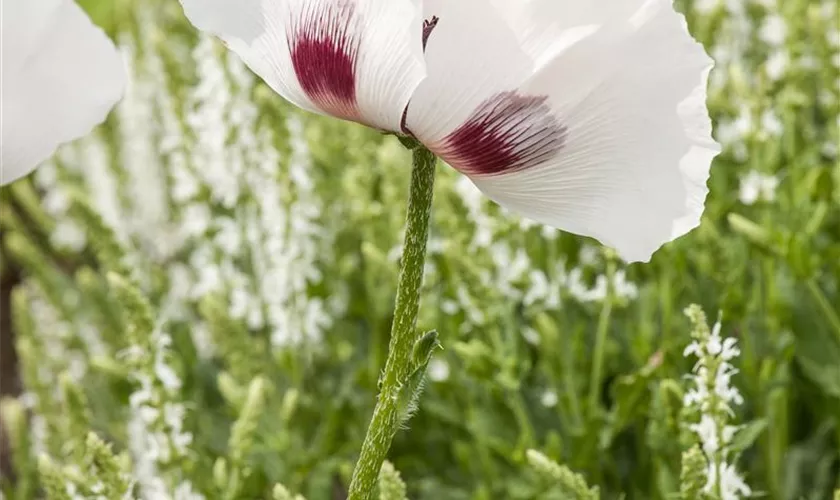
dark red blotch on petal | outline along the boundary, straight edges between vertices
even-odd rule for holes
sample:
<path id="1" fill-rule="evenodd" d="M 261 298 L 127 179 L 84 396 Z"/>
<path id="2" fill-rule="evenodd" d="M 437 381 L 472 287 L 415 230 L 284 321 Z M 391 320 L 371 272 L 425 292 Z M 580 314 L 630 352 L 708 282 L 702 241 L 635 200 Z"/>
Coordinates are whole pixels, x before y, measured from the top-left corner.
<path id="1" fill-rule="evenodd" d="M 424 20 L 422 28 L 422 43 L 424 51 L 425 51 L 429 38 L 436 27 L 437 27 L 439 20 L 439 16 L 432 16 L 429 20 Z M 408 109 L 408 103 L 403 111 L 401 122 L 401 131 L 407 135 L 412 135 L 406 125 Z"/>
<path id="2" fill-rule="evenodd" d="M 513 172 L 539 164 L 553 157 L 563 148 L 568 130 L 562 125 L 546 102 L 546 96 L 526 96 L 513 92 L 502 92 L 484 101 L 464 123 L 443 140 L 439 146 L 432 149 L 448 163 L 467 175 L 493 175 Z"/>
<path id="3" fill-rule="evenodd" d="M 426 48 L 428 40 L 432 33 L 436 27 L 439 21 L 438 16 L 434 16 L 428 20 L 424 20 L 423 26 L 422 39 L 422 44 L 424 49 Z"/>
<path id="4" fill-rule="evenodd" d="M 356 94 L 356 65 L 358 54 L 358 30 L 355 25 L 358 21 L 355 12 L 355 5 L 351 0 L 340 2 L 333 2 L 326 5 L 313 2 L 312 7 L 304 9 L 300 19 L 294 20 L 289 41 L 292 62 L 299 82 L 303 90 L 314 103 L 325 112 L 341 118 L 352 120 L 358 118 L 358 112 Z"/>

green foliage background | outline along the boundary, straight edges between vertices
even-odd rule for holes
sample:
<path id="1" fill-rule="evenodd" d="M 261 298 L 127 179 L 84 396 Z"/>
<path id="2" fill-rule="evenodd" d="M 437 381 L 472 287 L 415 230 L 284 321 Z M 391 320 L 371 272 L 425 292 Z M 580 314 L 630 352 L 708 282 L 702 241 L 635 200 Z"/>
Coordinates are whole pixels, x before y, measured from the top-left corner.
<path id="1" fill-rule="evenodd" d="M 296 111 L 238 69 L 221 46 L 200 38 L 182 18 L 178 4 L 88 2 L 91 15 L 123 44 L 134 48 L 137 100 L 151 99 L 149 123 L 129 123 L 120 111 L 93 136 L 63 150 L 45 172 L 2 189 L 3 273 L 22 271 L 12 313 L 29 413 L 42 418 L 42 443 L 11 400 L 3 404 L 16 474 L 0 481 L 7 499 L 36 498 L 51 476 L 37 473 L 39 451 L 78 474 L 104 467 L 84 463 L 90 429 L 112 444 L 117 454 L 131 447 L 131 398 L 143 373 L 155 377 L 155 332 L 165 331 L 173 338 L 163 360 L 183 383 L 160 397 L 184 407 L 183 427 L 194 436 L 188 452 L 158 463 L 157 472 L 171 492 L 186 481 L 208 498 L 278 498 L 277 482 L 311 500 L 342 498 L 371 412 L 387 348 L 409 172 L 409 156 L 392 136 Z M 708 100 L 725 152 L 714 164 L 706 213 L 700 228 L 659 251 L 650 264 L 625 266 L 584 239 L 531 226 L 470 195 L 457 173 L 441 165 L 433 214 L 431 251 L 417 328 L 438 330 L 444 349 L 435 354 L 437 374 L 429 379 L 409 428 L 398 435 L 389 456 L 413 499 L 502 499 L 567 498 L 528 462 L 528 449 L 536 449 L 581 474 L 607 498 L 673 499 L 680 489 L 680 457 L 694 442 L 682 404 L 689 326 L 681 311 L 692 302 L 723 314 L 724 333 L 738 338 L 742 351 L 734 381 L 746 399 L 735 418 L 748 426 L 738 436 L 739 466 L 753 490 L 775 500 L 826 500 L 840 484 L 840 168 L 838 160 L 840 89 L 838 8 L 833 1 L 790 0 L 700 8 L 687 4 L 691 29 L 717 59 Z M 204 139 L 216 131 L 223 145 L 243 153 L 225 180 L 250 177 L 273 184 L 285 218 L 281 247 L 262 250 L 290 256 L 286 265 L 300 275 L 273 292 L 261 289 L 260 244 L 248 243 L 254 214 L 265 210 L 254 184 L 237 182 L 233 203 L 224 200 L 198 159 L 213 157 Z M 272 329 L 231 311 L 242 289 L 264 310 L 277 306 L 289 317 L 285 343 L 272 342 Z M 778 178 L 774 199 L 745 204 L 738 194 L 750 170 Z M 226 282 L 199 296 L 175 293 L 184 282 L 193 287 L 212 266 L 235 268 L 244 281 Z M 161 197 L 147 197 L 124 159 L 141 153 L 160 180 Z M 775 15 L 787 25 L 786 40 L 774 48 L 761 29 Z M 97 146 L 113 186 L 87 171 L 91 145 Z M 196 192 L 179 196 L 177 167 L 193 174 Z M 211 84 L 197 60 L 215 60 L 223 70 Z M 578 289 L 595 289 L 599 279 L 612 285 L 590 300 Z M 203 206 L 210 220 L 194 232 L 196 206 Z M 161 250 L 163 235 L 187 233 L 171 248 Z M 68 244 L 67 226 L 81 231 L 82 244 Z M 190 114 L 203 106 L 220 112 L 215 126 L 209 114 Z M 159 202 L 161 217 L 145 220 L 144 212 Z M 229 229 L 238 235 L 236 248 L 224 250 Z M 781 51 L 788 61 L 780 75 L 773 67 Z M 221 88 L 231 98 L 214 103 L 209 95 Z M 636 284 L 637 293 L 620 290 L 622 279 Z M 107 210 L 107 189 L 120 213 Z M 257 143 L 277 156 L 256 154 Z M 131 346 L 146 354 L 127 359 Z M 129 471 L 126 455 L 113 460 Z M 291 168 L 302 165 L 306 183 Z"/>

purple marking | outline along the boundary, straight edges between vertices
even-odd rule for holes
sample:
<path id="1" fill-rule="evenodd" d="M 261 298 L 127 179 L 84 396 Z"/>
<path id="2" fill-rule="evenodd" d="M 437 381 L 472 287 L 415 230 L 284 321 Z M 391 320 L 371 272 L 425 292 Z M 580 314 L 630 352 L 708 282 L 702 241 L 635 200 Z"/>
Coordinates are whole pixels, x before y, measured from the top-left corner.
<path id="1" fill-rule="evenodd" d="M 429 38 L 432 33 L 437 25 L 439 21 L 439 16 L 434 16 L 429 20 L 424 20 L 423 27 L 422 42 L 424 50 L 425 49 Z"/>
<path id="2" fill-rule="evenodd" d="M 564 147 L 568 129 L 560 123 L 546 102 L 546 96 L 521 96 L 514 92 L 502 92 L 484 101 L 464 123 L 443 140 L 440 145 L 431 149 L 448 163 L 465 174 L 489 176 L 514 172 L 534 166 L 553 157 Z"/>
<path id="3" fill-rule="evenodd" d="M 292 61 L 299 83 L 308 96 L 321 110 L 334 116 L 350 120 L 357 120 L 359 116 L 356 95 L 356 67 L 358 56 L 357 18 L 355 14 L 355 4 L 352 0 L 343 2 L 313 3 L 302 11 L 299 19 L 293 20 L 289 43 Z M 318 5 L 317 9 L 311 5 Z"/>
<path id="4" fill-rule="evenodd" d="M 426 48 L 428 40 L 430 36 L 436 27 L 439 21 L 439 16 L 433 16 L 428 20 L 424 20 L 422 30 L 422 41 L 424 52 Z M 403 111 L 400 124 L 401 130 L 404 134 L 411 136 L 412 134 L 408 129 L 406 125 L 409 101 Z"/>

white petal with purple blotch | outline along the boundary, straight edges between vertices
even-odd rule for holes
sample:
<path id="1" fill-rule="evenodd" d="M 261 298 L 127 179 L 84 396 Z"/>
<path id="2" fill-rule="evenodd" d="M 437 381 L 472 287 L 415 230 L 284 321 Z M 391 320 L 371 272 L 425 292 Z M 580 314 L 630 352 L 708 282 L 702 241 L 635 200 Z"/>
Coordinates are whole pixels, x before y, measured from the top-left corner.
<path id="1" fill-rule="evenodd" d="M 602 11 L 614 0 L 600 0 L 595 7 L 568 0 L 550 3 L 540 0 L 508 5 L 507 25 L 496 13 L 505 11 L 505 7 L 487 8 L 491 0 L 468 0 L 464 2 L 431 2 L 442 12 L 427 47 L 428 79 L 421 84 L 409 107 L 407 126 L 417 137 L 452 166 L 469 176 L 480 190 L 507 209 L 554 227 L 595 238 L 616 249 L 626 261 L 646 261 L 658 247 L 696 227 L 702 213 L 710 164 L 720 149 L 711 137 L 711 123 L 705 106 L 706 82 L 712 63 L 701 46 L 690 37 L 683 16 L 674 11 L 671 0 L 629 0 L 609 12 Z M 458 22 L 450 31 L 445 30 L 448 14 Z"/>
<path id="2" fill-rule="evenodd" d="M 422 49 L 422 13 L 418 5 L 408 0 L 181 0 L 186 14 L 197 27 L 218 36 L 279 94 L 301 108 L 366 124 L 384 130 L 399 131 L 405 106 L 425 73 Z"/>
<path id="3" fill-rule="evenodd" d="M 71 0 L 4 0 L 2 6 L 2 139 L 0 146 L 0 184 L 7 184 L 27 174 L 52 154 L 59 145 L 82 136 L 104 120 L 109 111 L 122 95 L 126 82 L 124 63 L 113 44 L 103 31 L 94 25 L 78 5 Z"/>

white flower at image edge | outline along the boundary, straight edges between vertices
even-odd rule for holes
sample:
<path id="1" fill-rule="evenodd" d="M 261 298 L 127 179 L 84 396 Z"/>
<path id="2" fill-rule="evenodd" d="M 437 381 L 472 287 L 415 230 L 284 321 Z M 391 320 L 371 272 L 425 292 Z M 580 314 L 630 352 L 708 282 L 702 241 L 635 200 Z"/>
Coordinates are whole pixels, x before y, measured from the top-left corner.
<path id="1" fill-rule="evenodd" d="M 483 193 L 507 209 L 544 224 L 597 239 L 617 250 L 626 261 L 645 261 L 663 244 L 697 227 L 702 214 L 710 165 L 720 148 L 711 136 L 711 124 L 705 104 L 707 78 L 713 63 L 700 44 L 691 39 L 684 17 L 675 11 L 671 0 L 424 0 L 364 0 L 181 0 L 187 17 L 199 28 L 218 36 L 279 94 L 301 108 L 412 136 L 471 180 Z"/>
<path id="2" fill-rule="evenodd" d="M 7 184 L 29 173 L 52 154 L 59 145 L 85 135 L 95 126 L 102 122 L 123 93 L 126 83 L 124 62 L 111 41 L 101 29 L 95 26 L 78 5 L 73 0 L 2 0 L 2 97 L 0 101 L 2 137 L 0 144 L 0 184 Z"/>

